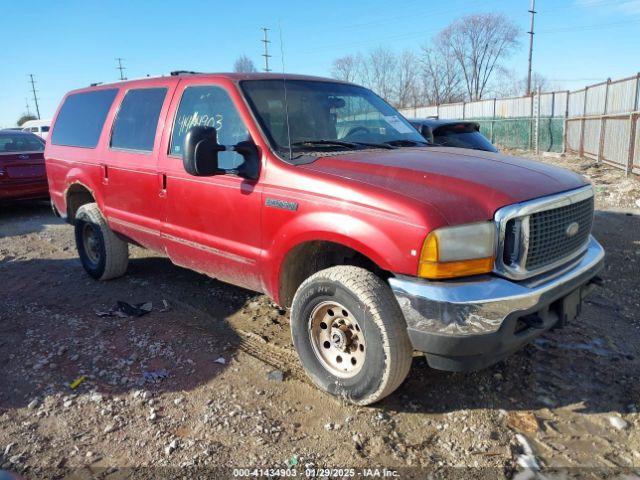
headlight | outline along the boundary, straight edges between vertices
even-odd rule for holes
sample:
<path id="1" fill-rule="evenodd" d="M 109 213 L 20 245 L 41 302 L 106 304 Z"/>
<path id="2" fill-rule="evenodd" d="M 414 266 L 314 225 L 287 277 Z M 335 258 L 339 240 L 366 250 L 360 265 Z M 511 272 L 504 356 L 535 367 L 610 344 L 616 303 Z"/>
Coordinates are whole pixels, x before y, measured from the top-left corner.
<path id="1" fill-rule="evenodd" d="M 432 231 L 426 238 L 422 248 L 418 272 L 418 276 L 433 279 L 452 278 L 491 272 L 493 268 L 495 252 L 495 224 L 491 222 L 481 222 L 477 223 L 450 227 L 445 227 Z"/>

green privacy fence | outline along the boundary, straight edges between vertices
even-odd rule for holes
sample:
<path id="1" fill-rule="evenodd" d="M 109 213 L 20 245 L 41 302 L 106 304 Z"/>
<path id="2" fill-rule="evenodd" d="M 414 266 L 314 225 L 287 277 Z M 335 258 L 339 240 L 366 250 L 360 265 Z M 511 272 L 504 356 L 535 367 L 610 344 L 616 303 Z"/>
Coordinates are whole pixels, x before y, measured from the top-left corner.
<path id="1" fill-rule="evenodd" d="M 484 118 L 470 119 L 480 124 L 481 132 L 495 144 L 499 147 L 513 149 L 530 150 L 534 148 L 534 132 L 535 119 L 527 117 L 517 117 L 515 118 L 502 118 L 490 119 Z M 563 152 L 564 118 L 539 118 L 539 151 L 544 152 Z"/>

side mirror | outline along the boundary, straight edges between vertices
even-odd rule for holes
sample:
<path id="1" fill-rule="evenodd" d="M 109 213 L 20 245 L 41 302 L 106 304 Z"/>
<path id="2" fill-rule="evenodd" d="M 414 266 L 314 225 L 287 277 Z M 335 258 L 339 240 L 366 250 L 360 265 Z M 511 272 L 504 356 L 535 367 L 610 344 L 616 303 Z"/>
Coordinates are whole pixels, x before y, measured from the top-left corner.
<path id="1" fill-rule="evenodd" d="M 196 176 L 211 176 L 224 173 L 224 171 L 218 167 L 218 153 L 227 150 L 225 146 L 218 144 L 217 139 L 217 132 L 215 128 L 208 126 L 193 126 L 187 132 L 185 136 L 183 148 L 183 164 L 186 171 L 190 174 Z"/>

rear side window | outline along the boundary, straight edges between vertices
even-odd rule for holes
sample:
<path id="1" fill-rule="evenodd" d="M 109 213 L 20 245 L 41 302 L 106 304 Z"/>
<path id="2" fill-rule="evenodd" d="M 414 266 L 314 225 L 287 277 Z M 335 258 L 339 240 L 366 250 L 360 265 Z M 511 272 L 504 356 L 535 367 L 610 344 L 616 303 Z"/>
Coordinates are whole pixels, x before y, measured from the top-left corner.
<path id="1" fill-rule="evenodd" d="M 141 151 L 152 151 L 154 143 L 160 112 L 167 92 L 167 88 L 147 88 L 131 90 L 127 92 L 123 100 L 114 123 L 111 140 L 111 148 Z"/>
<path id="2" fill-rule="evenodd" d="M 117 93 L 118 89 L 105 89 L 69 95 L 61 108 L 54 127 L 51 140 L 51 144 L 89 148 L 95 148 L 97 144 L 107 115 Z"/>
<path id="3" fill-rule="evenodd" d="M 42 126 L 40 131 L 44 133 L 49 132 L 50 127 L 48 126 Z"/>

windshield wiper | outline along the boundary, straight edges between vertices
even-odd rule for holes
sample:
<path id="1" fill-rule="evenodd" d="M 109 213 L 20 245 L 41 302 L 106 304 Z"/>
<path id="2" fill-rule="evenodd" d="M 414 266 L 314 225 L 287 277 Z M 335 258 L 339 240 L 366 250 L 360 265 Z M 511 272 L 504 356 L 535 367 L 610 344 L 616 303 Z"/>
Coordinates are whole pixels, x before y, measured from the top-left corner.
<path id="1" fill-rule="evenodd" d="M 321 147 L 325 146 L 330 147 L 334 146 L 341 147 L 345 147 L 351 149 L 357 149 L 360 147 L 370 147 L 388 149 L 394 149 L 396 147 L 387 143 L 361 142 L 362 141 L 352 142 L 337 140 L 318 139 L 320 140 L 311 140 L 295 142 L 290 145 L 293 147 Z"/>
<path id="2" fill-rule="evenodd" d="M 385 144 L 396 147 L 417 146 L 427 146 L 431 145 L 429 142 L 425 141 L 419 141 L 403 139 L 396 139 L 398 140 L 394 140 L 386 142 L 385 143 Z"/>
<path id="3" fill-rule="evenodd" d="M 358 144 L 351 142 L 347 142 L 335 140 L 327 140 L 321 139 L 319 140 L 309 140 L 294 142 L 290 145 L 293 147 L 321 147 L 325 146 L 329 147 L 334 146 L 341 147 L 345 147 L 351 149 L 358 149 Z"/>
<path id="4" fill-rule="evenodd" d="M 359 145 L 363 145 L 364 146 L 377 148 L 390 149 L 395 149 L 396 147 L 387 143 L 383 143 L 365 142 L 361 142 L 357 141 L 359 142 L 353 142 Z"/>

